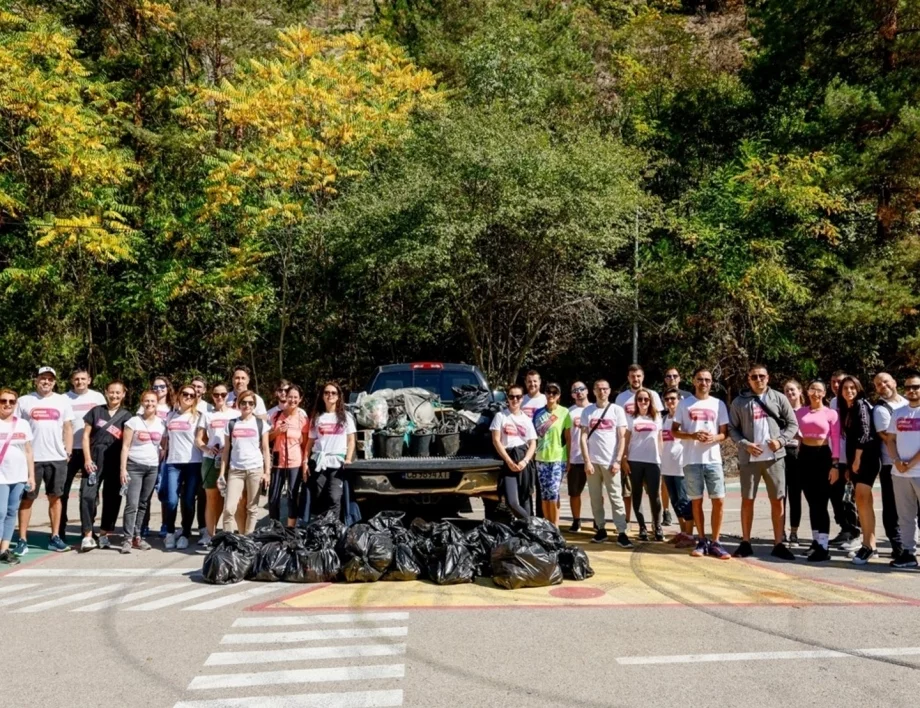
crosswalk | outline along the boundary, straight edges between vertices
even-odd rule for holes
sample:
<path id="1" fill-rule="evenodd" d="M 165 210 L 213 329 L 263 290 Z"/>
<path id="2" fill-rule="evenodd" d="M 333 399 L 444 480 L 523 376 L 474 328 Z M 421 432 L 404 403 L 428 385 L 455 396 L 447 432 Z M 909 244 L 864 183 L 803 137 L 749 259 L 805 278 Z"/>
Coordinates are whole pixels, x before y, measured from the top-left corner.
<path id="1" fill-rule="evenodd" d="M 206 659 L 202 673 L 192 679 L 187 688 L 190 700 L 178 701 L 173 708 L 382 708 L 403 705 L 404 691 L 398 685 L 404 678 L 409 614 L 405 612 L 367 612 L 363 613 L 250 616 L 237 618 L 232 625 L 232 631 L 221 637 L 220 646 L 231 650 L 213 652 Z M 273 691 L 274 687 L 284 687 L 266 695 L 212 697 L 215 692 L 234 694 L 253 690 Z M 293 686 L 316 686 L 319 691 L 305 692 Z M 260 645 L 259 649 L 236 650 L 241 646 Z M 229 667 L 238 667 L 237 671 L 229 672 Z"/>
<path id="2" fill-rule="evenodd" d="M 244 582 L 232 585 L 209 585 L 201 583 L 199 574 L 193 569 L 36 569 L 17 570 L 4 576 L 0 591 L 0 612 L 23 614 L 53 611 L 63 611 L 75 613 L 96 613 L 104 611 L 133 612 L 149 612 L 171 609 L 184 612 L 208 612 L 251 601 L 267 601 L 273 596 L 288 595 L 298 587 L 289 584 Z"/>

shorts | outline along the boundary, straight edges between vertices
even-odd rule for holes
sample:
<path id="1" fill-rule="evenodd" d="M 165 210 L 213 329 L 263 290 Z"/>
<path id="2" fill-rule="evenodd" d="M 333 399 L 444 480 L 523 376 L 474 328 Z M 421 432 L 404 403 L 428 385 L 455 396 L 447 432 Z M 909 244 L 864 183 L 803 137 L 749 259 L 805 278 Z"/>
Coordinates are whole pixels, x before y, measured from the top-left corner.
<path id="1" fill-rule="evenodd" d="M 537 461 L 536 466 L 542 501 L 547 502 L 552 502 L 559 501 L 560 495 L 561 480 L 565 470 L 566 463 L 561 461 L 547 462 Z"/>
<path id="2" fill-rule="evenodd" d="M 573 497 L 581 497 L 587 483 L 587 476 L 585 470 L 585 466 L 583 463 L 579 464 L 571 463 L 567 477 L 568 496 Z"/>
<path id="3" fill-rule="evenodd" d="M 201 472 L 202 478 L 202 484 L 205 489 L 217 489 L 217 481 L 219 474 L 219 465 L 216 458 L 203 457 L 202 460 Z"/>
<path id="4" fill-rule="evenodd" d="M 872 460 L 866 460 L 867 455 L 864 454 L 861 463 L 859 473 L 854 473 L 850 469 L 849 477 L 851 484 L 862 484 L 872 488 L 880 472 L 880 460 L 876 459 Z"/>
<path id="5" fill-rule="evenodd" d="M 67 477 L 68 465 L 67 460 L 34 462 L 35 487 L 25 495 L 27 499 L 32 500 L 37 499 L 43 480 L 44 482 L 46 495 L 57 497 L 62 496 Z M 78 453 L 82 455 L 82 450 Z"/>
<path id="6" fill-rule="evenodd" d="M 627 473 L 621 469 L 620 478 L 621 476 L 621 482 L 622 494 L 623 498 L 632 498 L 632 487 L 631 476 Z"/>
<path id="7" fill-rule="evenodd" d="M 693 521 L 692 506 L 688 497 L 686 489 L 685 478 L 681 476 L 662 475 L 662 477 L 667 489 L 673 509 L 678 518 L 684 521 Z"/>
<path id="8" fill-rule="evenodd" d="M 707 463 L 705 464 L 691 464 L 684 466 L 684 472 L 688 498 L 692 500 L 703 499 L 704 485 L 710 499 L 722 499 L 725 495 L 725 485 L 723 467 L 721 463 Z"/>
<path id="9" fill-rule="evenodd" d="M 742 499 L 747 500 L 754 500 L 757 494 L 760 478 L 763 477 L 765 481 L 769 498 L 773 500 L 783 499 L 785 495 L 786 484 L 785 461 L 782 457 L 780 459 L 760 461 L 739 465 Z"/>

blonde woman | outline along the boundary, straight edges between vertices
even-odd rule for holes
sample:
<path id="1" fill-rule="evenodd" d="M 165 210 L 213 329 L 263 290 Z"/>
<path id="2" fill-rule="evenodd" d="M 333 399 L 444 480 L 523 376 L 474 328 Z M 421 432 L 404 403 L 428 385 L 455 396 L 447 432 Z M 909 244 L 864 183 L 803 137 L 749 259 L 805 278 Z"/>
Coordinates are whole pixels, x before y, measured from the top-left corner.
<path id="1" fill-rule="evenodd" d="M 237 528 L 240 533 L 251 533 L 255 528 L 258 509 L 260 484 L 268 484 L 270 479 L 271 461 L 269 450 L 269 425 L 255 415 L 258 399 L 255 393 L 247 390 L 238 395 L 236 401 L 241 417 L 228 422 L 222 454 L 218 485 L 222 479 L 226 485 L 226 500 L 223 515 L 223 529 L 228 532 L 233 530 L 235 514 L 244 490 L 246 494 L 246 514 L 244 528 Z"/>

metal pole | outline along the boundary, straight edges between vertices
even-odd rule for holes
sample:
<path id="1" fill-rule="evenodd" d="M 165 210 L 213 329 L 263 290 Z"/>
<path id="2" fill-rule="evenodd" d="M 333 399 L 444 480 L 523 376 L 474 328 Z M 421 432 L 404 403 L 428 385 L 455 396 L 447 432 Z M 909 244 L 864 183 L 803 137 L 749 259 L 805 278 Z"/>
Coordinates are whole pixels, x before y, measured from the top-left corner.
<path id="1" fill-rule="evenodd" d="M 632 363 L 639 363 L 638 354 L 638 343 L 639 331 L 638 327 L 639 307 L 639 209 L 637 208 L 635 214 L 634 245 L 634 313 L 633 326 L 632 349 Z"/>

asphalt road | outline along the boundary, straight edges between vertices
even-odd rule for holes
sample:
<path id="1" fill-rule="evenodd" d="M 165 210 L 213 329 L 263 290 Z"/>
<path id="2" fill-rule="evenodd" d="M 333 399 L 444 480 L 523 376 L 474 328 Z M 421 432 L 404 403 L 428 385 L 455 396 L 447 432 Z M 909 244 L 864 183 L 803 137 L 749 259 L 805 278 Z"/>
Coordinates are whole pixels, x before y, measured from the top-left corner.
<path id="1" fill-rule="evenodd" d="M 756 546 L 761 557 L 752 561 L 696 559 L 661 544 L 644 544 L 634 552 L 586 543 L 589 533 L 572 539 L 588 550 L 597 574 L 587 582 L 519 591 L 498 590 L 488 581 L 444 588 L 425 583 L 311 586 L 250 583 L 220 587 L 202 584 L 196 574 L 203 556 L 195 551 L 166 553 L 159 549 L 122 556 L 115 551 L 57 554 L 30 553 L 26 562 L 0 575 L 0 659 L 7 668 L 1 692 L 3 706 L 265 707 L 428 706 L 703 706 L 917 706 L 920 680 L 920 573 L 890 571 L 884 558 L 862 569 L 851 566 L 842 555 L 828 565 L 771 562 L 765 542 Z M 727 532 L 737 532 L 739 504 L 735 488 L 726 502 Z M 769 536 L 766 499 L 758 500 L 755 536 Z M 36 522 L 45 518 L 36 503 Z"/>

